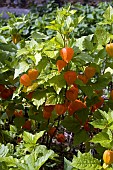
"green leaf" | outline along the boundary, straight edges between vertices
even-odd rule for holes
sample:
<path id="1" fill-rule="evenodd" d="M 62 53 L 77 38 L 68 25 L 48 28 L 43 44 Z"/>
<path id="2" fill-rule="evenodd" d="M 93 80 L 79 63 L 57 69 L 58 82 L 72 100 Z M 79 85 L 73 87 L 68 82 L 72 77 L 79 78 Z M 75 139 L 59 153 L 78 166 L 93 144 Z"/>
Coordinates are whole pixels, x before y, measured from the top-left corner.
<path id="1" fill-rule="evenodd" d="M 104 27 L 100 26 L 99 25 L 96 29 L 95 34 L 96 37 L 99 45 L 106 45 L 108 41 L 108 37 L 109 39 L 108 34 Z"/>
<path id="2" fill-rule="evenodd" d="M 88 50 L 89 51 L 93 51 L 94 47 L 93 48 L 93 43 L 91 41 L 91 37 L 88 37 L 88 36 L 84 39 L 83 44 L 84 48 Z"/>
<path id="3" fill-rule="evenodd" d="M 97 170 L 102 169 L 101 164 L 100 166 L 100 161 L 95 158 L 93 158 L 93 156 L 89 153 L 83 153 L 85 154 L 81 154 L 79 157 L 75 158 L 75 156 L 72 162 L 72 166 L 76 168 L 82 170 L 80 169 L 87 170 Z"/>
<path id="4" fill-rule="evenodd" d="M 92 62 L 93 62 L 93 58 L 89 55 L 86 53 L 79 53 L 81 54 L 77 55 L 75 59 L 80 62 L 81 60 L 85 62 L 85 63 Z"/>
<path id="5" fill-rule="evenodd" d="M 22 56 L 20 55 L 25 55 L 29 54 L 29 53 L 28 49 L 24 48 L 20 49 L 17 51 L 17 57 Z"/>
<path id="6" fill-rule="evenodd" d="M 34 135 L 28 132 L 24 131 L 23 135 L 23 139 L 25 142 L 26 143 L 36 144 L 37 140 L 43 136 L 44 132 L 45 131 L 39 131 L 41 132 L 37 133 Z"/>
<path id="7" fill-rule="evenodd" d="M 113 15 L 113 10 L 112 6 L 109 6 L 106 10 L 104 14 L 103 15 L 104 18 L 109 21 L 110 20 L 112 19 Z"/>
<path id="8" fill-rule="evenodd" d="M 79 132 L 80 128 L 80 124 L 76 119 L 71 116 L 66 116 L 64 120 L 62 121 L 62 125 L 69 131 L 75 133 Z"/>
<path id="9" fill-rule="evenodd" d="M 41 54 L 40 53 L 36 53 L 34 57 L 35 57 L 36 63 L 35 61 L 35 65 L 39 65 L 38 64 L 42 58 Z"/>
<path id="10" fill-rule="evenodd" d="M 72 168 L 71 162 L 64 157 L 64 170 L 72 170 L 73 166 Z"/>
<path id="11" fill-rule="evenodd" d="M 89 123 L 94 126 L 96 128 L 103 129 L 107 127 L 108 123 L 109 122 L 105 119 L 99 119 L 95 120 L 92 122 Z"/>
<path id="12" fill-rule="evenodd" d="M 57 94 L 59 94 L 61 90 L 66 84 L 66 82 L 65 82 L 63 74 L 59 74 L 61 75 L 57 75 L 53 77 L 53 78 L 48 81 L 48 83 L 50 84 L 50 88 L 52 85 L 55 90 Z"/>
<path id="13" fill-rule="evenodd" d="M 42 91 L 41 90 L 37 90 L 33 95 L 33 100 L 32 98 L 33 104 L 37 107 L 37 111 L 39 107 L 40 106 L 45 102 L 46 98 L 46 90 Z"/>
<path id="14" fill-rule="evenodd" d="M 10 131 L 14 133 L 17 133 L 17 129 L 14 125 L 10 125 Z"/>
<path id="15" fill-rule="evenodd" d="M 88 95 L 89 100 L 93 95 L 93 88 L 90 86 L 81 86 L 80 88 L 86 95 L 87 97 Z"/>
<path id="16" fill-rule="evenodd" d="M 18 77 L 21 73 L 26 72 L 29 68 L 29 63 L 28 65 L 25 61 L 21 61 L 23 62 L 20 62 L 16 68 L 15 67 L 14 79 Z"/>
<path id="17" fill-rule="evenodd" d="M 54 155 L 54 151 L 50 150 L 49 150 L 45 152 L 44 156 L 38 158 L 35 164 L 36 167 L 35 170 L 41 169 L 40 168 L 50 157 Z"/>
<path id="18" fill-rule="evenodd" d="M 35 32 L 31 34 L 32 38 L 37 39 L 37 40 L 39 39 L 43 40 L 42 39 L 48 40 L 46 39 L 50 38 L 46 35 L 40 32 Z"/>
<path id="19" fill-rule="evenodd" d="M 80 129 L 82 130 L 78 130 L 80 131 L 74 134 L 74 139 L 73 143 L 75 146 L 81 144 L 79 143 L 85 142 L 89 140 L 89 136 L 87 132 L 83 129 Z"/>
<path id="20" fill-rule="evenodd" d="M 60 47 L 64 47 L 64 42 L 62 37 L 60 33 L 58 31 L 57 34 L 55 38 L 55 40 L 62 46 Z"/>
<path id="21" fill-rule="evenodd" d="M 111 79 L 111 74 L 108 72 L 103 75 L 99 75 L 101 76 L 97 79 L 96 83 L 93 84 L 93 88 L 97 90 L 98 89 L 99 90 L 103 89 L 108 85 L 112 78 Z"/>
<path id="22" fill-rule="evenodd" d="M 14 158 L 12 156 L 6 157 L 5 157 L 1 160 L 7 163 L 7 166 L 12 167 L 13 166 L 17 166 L 15 165 L 19 162 L 18 159 Z"/>
<path id="23" fill-rule="evenodd" d="M 76 44 L 74 44 L 78 47 L 80 47 L 78 48 L 82 51 L 84 49 L 83 44 L 83 42 L 86 37 L 87 36 L 83 36 L 81 37 L 76 40 Z"/>
<path id="24" fill-rule="evenodd" d="M 0 43 L 0 49 L 4 51 L 15 52 L 16 52 L 17 48 L 15 45 L 11 44 Z"/>
<path id="25" fill-rule="evenodd" d="M 28 170 L 32 170 L 30 169 L 35 170 L 35 165 L 36 157 L 34 152 L 32 152 L 29 156 L 27 155 L 24 157 L 26 165 L 28 166 Z"/>
<path id="26" fill-rule="evenodd" d="M 40 72 L 45 69 L 46 65 L 47 67 L 48 59 L 46 57 L 42 57 L 42 58 L 38 63 L 38 64 L 37 68 L 39 72 Z"/>
<path id="27" fill-rule="evenodd" d="M 57 59 L 59 52 L 58 50 L 54 51 L 56 50 L 52 51 L 48 50 L 43 52 L 48 56 L 48 57 L 53 59 Z"/>
<path id="28" fill-rule="evenodd" d="M 8 153 L 9 151 L 8 147 L 3 144 L 0 144 L 0 160 L 1 158 L 1 157 L 5 157 Z"/>
<path id="29" fill-rule="evenodd" d="M 20 118 L 17 117 L 15 118 L 14 119 L 14 123 L 16 127 L 21 128 L 21 127 L 25 122 L 25 118 L 23 117 L 18 117 Z"/>
<path id="30" fill-rule="evenodd" d="M 47 94 L 47 98 L 46 103 L 48 105 L 54 105 L 59 103 L 60 104 L 64 103 L 64 101 L 65 97 L 63 96 L 62 92 L 58 95 L 54 92 L 50 92 Z"/>
<path id="31" fill-rule="evenodd" d="M 105 132 L 101 131 L 103 132 L 100 132 L 92 138 L 91 142 L 98 143 L 100 143 L 100 145 L 107 148 L 111 148 L 110 142 L 112 142 L 112 140 L 110 140 L 109 135 Z"/>
<path id="32" fill-rule="evenodd" d="M 53 105 L 57 104 L 57 94 L 53 92 L 54 93 L 49 93 L 47 97 L 46 104 L 50 104 Z"/>

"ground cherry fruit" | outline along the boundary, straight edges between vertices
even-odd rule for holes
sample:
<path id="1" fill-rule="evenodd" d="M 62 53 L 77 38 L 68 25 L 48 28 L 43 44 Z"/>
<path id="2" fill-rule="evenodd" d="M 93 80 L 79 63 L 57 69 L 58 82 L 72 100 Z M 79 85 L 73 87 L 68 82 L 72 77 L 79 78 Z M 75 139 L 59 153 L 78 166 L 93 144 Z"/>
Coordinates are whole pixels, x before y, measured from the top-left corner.
<path id="1" fill-rule="evenodd" d="M 81 100 L 76 100 L 72 102 L 71 102 L 69 106 L 68 107 L 68 111 L 70 116 L 74 114 L 74 112 L 75 112 L 84 108 L 86 108 L 85 102 L 84 104 Z"/>
<path id="2" fill-rule="evenodd" d="M 30 130 L 31 128 L 31 121 L 29 120 L 27 120 L 22 127 L 23 129 Z"/>
<path id="3" fill-rule="evenodd" d="M 64 134 L 57 134 L 56 137 L 57 141 L 61 143 L 64 143 L 65 142 L 65 138 Z"/>
<path id="4" fill-rule="evenodd" d="M 68 71 L 64 73 L 64 78 L 66 81 L 68 85 L 70 85 L 74 84 L 75 80 L 77 79 L 77 75 L 75 71 Z"/>
<path id="5" fill-rule="evenodd" d="M 13 92 L 14 91 L 10 89 L 6 89 L 6 88 L 1 92 L 0 97 L 5 100 L 8 99 L 11 95 L 12 97 Z"/>
<path id="6" fill-rule="evenodd" d="M 28 75 L 31 80 L 36 80 L 39 74 L 38 70 L 34 69 L 30 69 L 29 71 L 28 69 Z"/>
<path id="7" fill-rule="evenodd" d="M 59 72 L 68 64 L 66 62 L 62 60 L 58 60 L 56 64 L 56 65 L 58 69 L 58 73 Z"/>
<path id="8" fill-rule="evenodd" d="M 68 63 L 69 63 L 72 58 L 73 58 L 74 52 L 73 48 L 69 47 L 64 47 L 66 48 L 62 48 L 60 51 L 60 55 L 65 62 Z"/>
<path id="9" fill-rule="evenodd" d="M 1 92 L 5 89 L 5 85 L 1 84 L 0 85 L 0 92 Z"/>
<path id="10" fill-rule="evenodd" d="M 66 105 L 64 104 L 56 104 L 55 106 L 55 110 L 58 115 L 61 115 L 65 113 L 67 109 Z"/>
<path id="11" fill-rule="evenodd" d="M 99 102 L 95 103 L 92 107 L 91 105 L 91 111 L 93 112 L 102 106 L 104 102 L 104 98 L 100 96 L 98 99 L 99 99 Z"/>
<path id="12" fill-rule="evenodd" d="M 49 136 L 52 137 L 56 134 L 56 129 L 57 131 L 56 127 L 51 127 L 48 132 Z"/>
<path id="13" fill-rule="evenodd" d="M 48 112 L 52 112 L 54 109 L 55 105 L 45 105 L 44 108 L 45 111 Z"/>
<path id="14" fill-rule="evenodd" d="M 66 92 L 66 98 L 71 101 L 73 101 L 77 99 L 78 95 L 78 88 L 75 88 L 74 86 L 72 87 L 68 90 Z"/>
<path id="15" fill-rule="evenodd" d="M 50 119 L 51 115 L 52 115 L 51 112 L 48 112 L 44 110 L 43 113 L 43 118 L 46 119 Z"/>
<path id="16" fill-rule="evenodd" d="M 84 72 L 86 76 L 88 79 L 92 78 L 95 74 L 96 73 L 96 69 L 93 67 L 87 66 L 89 67 L 86 67 Z"/>
<path id="17" fill-rule="evenodd" d="M 110 57 L 113 57 L 113 43 L 110 43 L 106 45 L 106 51 Z"/>
<path id="18" fill-rule="evenodd" d="M 108 164 L 108 165 L 113 163 L 113 151 L 109 150 L 105 150 L 103 154 L 103 159 L 104 163 Z"/>
<path id="19" fill-rule="evenodd" d="M 77 78 L 83 82 L 85 84 L 87 84 L 88 80 L 89 80 L 88 77 L 87 78 L 85 74 L 80 74 L 80 76 L 79 74 Z"/>
<path id="20" fill-rule="evenodd" d="M 21 37 L 20 34 L 13 34 L 12 36 L 12 40 L 14 44 L 16 44 L 20 41 Z"/>
<path id="21" fill-rule="evenodd" d="M 17 111 L 16 109 L 14 112 L 14 115 L 17 117 L 23 117 L 23 111 L 21 110 Z"/>
<path id="22" fill-rule="evenodd" d="M 26 86 L 26 87 L 31 85 L 32 83 L 32 82 L 28 75 L 27 74 L 23 74 L 20 78 L 20 83 L 25 86 Z"/>

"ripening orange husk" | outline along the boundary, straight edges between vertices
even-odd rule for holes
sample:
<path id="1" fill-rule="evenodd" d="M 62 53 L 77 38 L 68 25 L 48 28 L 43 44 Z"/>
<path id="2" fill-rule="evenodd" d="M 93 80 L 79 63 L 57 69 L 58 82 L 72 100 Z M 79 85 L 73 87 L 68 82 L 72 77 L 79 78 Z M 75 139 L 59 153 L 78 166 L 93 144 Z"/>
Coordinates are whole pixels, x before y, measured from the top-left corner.
<path id="1" fill-rule="evenodd" d="M 27 74 L 23 74 L 20 78 L 20 83 L 27 87 L 28 85 L 29 87 L 32 83 L 32 82 L 28 75 Z"/>
<path id="2" fill-rule="evenodd" d="M 77 78 L 83 82 L 84 84 L 88 84 L 87 83 L 89 79 L 88 77 L 85 76 L 87 75 L 81 74 L 80 75 L 79 74 Z"/>
<path id="3" fill-rule="evenodd" d="M 43 113 L 43 118 L 46 119 L 50 119 L 50 118 L 52 114 L 51 112 L 48 112 L 44 110 Z"/>
<path id="4" fill-rule="evenodd" d="M 102 106 L 104 102 L 104 98 L 102 97 L 97 98 L 100 100 L 100 101 L 96 103 L 92 106 L 90 107 L 92 108 L 90 108 L 92 112 L 93 112 Z"/>
<path id="5" fill-rule="evenodd" d="M 68 64 L 66 62 L 62 60 L 58 60 L 56 64 L 56 65 L 58 69 L 58 73 L 59 72 Z"/>
<path id="6" fill-rule="evenodd" d="M 57 130 L 56 127 L 51 127 L 48 132 L 48 133 L 51 137 L 55 136 Z"/>
<path id="7" fill-rule="evenodd" d="M 56 105 L 45 105 L 44 108 L 45 111 L 48 112 L 52 112 L 54 110 L 55 106 Z"/>
<path id="8" fill-rule="evenodd" d="M 66 92 L 66 98 L 71 101 L 73 101 L 77 99 L 78 95 L 78 88 L 75 88 L 74 86 L 72 87 L 68 90 Z"/>
<path id="9" fill-rule="evenodd" d="M 56 104 L 55 106 L 55 110 L 58 115 L 60 115 L 64 114 L 67 110 L 67 108 L 65 104 Z"/>
<path id="10" fill-rule="evenodd" d="M 74 52 L 73 48 L 69 47 L 64 47 L 66 48 L 62 48 L 60 51 L 60 55 L 65 62 L 68 63 L 72 60 L 74 53 Z"/>
<path id="11" fill-rule="evenodd" d="M 66 81 L 68 85 L 73 85 L 75 81 L 77 78 L 77 73 L 74 71 L 68 71 L 64 73 L 64 78 Z"/>
<path id="12" fill-rule="evenodd" d="M 28 75 L 31 80 L 36 80 L 39 74 L 38 70 L 34 69 L 30 69 L 29 71 L 28 69 Z"/>
<path id="13" fill-rule="evenodd" d="M 103 154 L 103 159 L 104 163 L 108 164 L 108 165 L 113 163 L 113 151 L 109 150 L 105 150 Z"/>
<path id="14" fill-rule="evenodd" d="M 63 143 L 65 142 L 65 138 L 64 134 L 57 134 L 56 137 L 57 141 Z"/>
<path id="15" fill-rule="evenodd" d="M 106 45 L 106 51 L 110 57 L 113 57 L 113 43 L 110 43 Z"/>
<path id="16" fill-rule="evenodd" d="M 20 34 L 13 34 L 12 36 L 12 40 L 14 44 L 17 44 L 21 39 L 21 38 Z"/>
<path id="17" fill-rule="evenodd" d="M 84 104 L 81 100 L 74 100 L 76 101 L 71 102 L 69 106 L 68 107 L 68 112 L 70 116 L 74 114 L 75 112 L 84 108 L 86 108 L 85 102 Z"/>
<path id="18" fill-rule="evenodd" d="M 87 66 L 89 67 L 86 67 L 84 72 L 86 76 L 88 79 L 92 78 L 95 74 L 96 73 L 96 69 L 93 67 Z"/>
<path id="19" fill-rule="evenodd" d="M 14 113 L 15 116 L 18 117 L 23 117 L 24 115 L 22 110 L 19 111 L 15 110 Z"/>

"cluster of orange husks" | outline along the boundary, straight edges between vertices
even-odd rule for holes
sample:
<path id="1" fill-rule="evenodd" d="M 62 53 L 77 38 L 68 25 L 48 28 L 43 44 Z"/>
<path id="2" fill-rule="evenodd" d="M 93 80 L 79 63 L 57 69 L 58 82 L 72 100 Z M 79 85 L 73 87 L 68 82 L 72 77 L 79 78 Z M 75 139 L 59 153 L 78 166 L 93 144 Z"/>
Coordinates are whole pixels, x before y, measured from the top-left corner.
<path id="1" fill-rule="evenodd" d="M 36 80 L 39 74 L 38 70 L 34 69 L 30 69 L 29 71 L 28 69 L 28 74 L 23 74 L 20 78 L 20 83 L 25 86 L 27 87 L 31 85 L 32 85 L 32 81 Z"/>
<path id="2" fill-rule="evenodd" d="M 46 107 L 50 108 L 52 107 L 52 110 L 47 110 L 44 108 L 43 112 L 43 116 L 45 119 L 49 119 L 51 117 L 52 113 L 52 112 L 54 109 L 57 115 L 63 115 L 67 110 L 70 116 L 74 114 L 75 112 L 84 108 L 86 108 L 86 104 L 80 100 L 78 98 L 79 89 L 75 83 L 76 80 L 79 79 L 85 84 L 89 81 L 88 80 L 94 76 L 96 72 L 96 70 L 95 68 L 91 66 L 87 66 L 85 69 L 84 74 L 80 75 L 77 75 L 77 73 L 75 71 L 69 70 L 65 72 L 64 73 L 64 78 L 68 86 L 67 90 L 66 91 L 66 102 L 63 104 L 57 104 L 53 107 L 51 105 Z M 62 58 L 62 60 L 58 60 L 56 64 L 59 72 L 72 60 L 74 53 L 74 52 L 73 48 L 67 47 L 60 49 L 60 55 Z M 96 110 L 98 108 L 103 104 L 104 100 L 102 97 L 99 97 L 99 99 L 100 101 L 93 106 L 92 107 L 92 111 Z"/>

